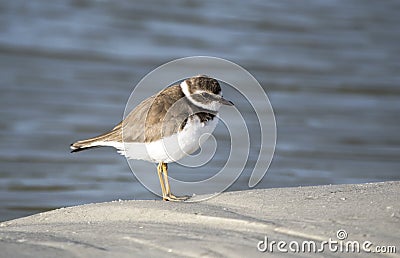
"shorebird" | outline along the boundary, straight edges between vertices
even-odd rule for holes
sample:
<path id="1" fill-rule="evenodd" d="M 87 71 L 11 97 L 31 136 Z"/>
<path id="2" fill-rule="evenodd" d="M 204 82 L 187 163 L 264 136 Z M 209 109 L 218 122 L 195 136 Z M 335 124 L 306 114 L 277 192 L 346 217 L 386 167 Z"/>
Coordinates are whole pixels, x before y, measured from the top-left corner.
<path id="1" fill-rule="evenodd" d="M 183 201 L 189 198 L 188 196 L 176 196 L 172 194 L 168 179 L 168 163 L 174 162 L 196 151 L 201 145 L 200 140 L 204 141 L 202 134 L 210 135 L 214 130 L 218 121 L 217 114 L 222 105 L 233 106 L 232 102 L 222 97 L 220 85 L 216 79 L 203 75 L 199 75 L 182 81 L 180 84 L 173 85 L 144 100 L 129 113 L 124 120 L 117 125 L 110 131 L 101 135 L 71 144 L 72 153 L 94 147 L 109 146 L 116 148 L 119 153 L 130 159 L 144 160 L 157 163 L 157 171 L 161 187 L 163 200 L 170 201 Z"/>

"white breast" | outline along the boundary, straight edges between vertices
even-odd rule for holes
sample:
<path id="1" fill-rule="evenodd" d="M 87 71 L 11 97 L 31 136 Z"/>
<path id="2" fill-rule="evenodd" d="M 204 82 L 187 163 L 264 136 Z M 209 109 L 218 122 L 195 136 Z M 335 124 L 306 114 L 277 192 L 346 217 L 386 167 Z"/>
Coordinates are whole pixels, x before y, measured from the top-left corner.
<path id="1" fill-rule="evenodd" d="M 218 118 L 214 116 L 214 119 L 205 122 L 201 122 L 197 115 L 189 118 L 183 130 L 177 134 L 149 143 L 124 143 L 124 149 L 117 151 L 121 154 L 130 159 L 137 159 L 155 162 L 163 162 L 168 163 L 176 161 L 196 151 L 214 130 L 218 122 Z M 204 137 L 200 136 L 204 135 Z"/>

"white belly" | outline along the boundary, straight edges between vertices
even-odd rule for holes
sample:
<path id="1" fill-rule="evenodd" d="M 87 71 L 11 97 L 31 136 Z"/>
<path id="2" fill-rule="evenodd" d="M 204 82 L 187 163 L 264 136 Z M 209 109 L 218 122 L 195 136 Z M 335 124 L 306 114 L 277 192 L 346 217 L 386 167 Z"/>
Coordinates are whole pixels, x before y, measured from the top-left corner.
<path id="1" fill-rule="evenodd" d="M 159 162 L 163 162 L 167 163 L 174 162 L 196 151 L 205 140 L 207 140 L 209 135 L 213 132 L 218 122 L 218 118 L 214 116 L 214 119 L 202 123 L 198 117 L 194 116 L 193 118 L 188 119 L 187 123 L 183 130 L 178 133 L 151 143 L 124 143 L 124 149 L 117 151 L 120 153 L 130 159 L 139 159 L 158 163 Z"/>

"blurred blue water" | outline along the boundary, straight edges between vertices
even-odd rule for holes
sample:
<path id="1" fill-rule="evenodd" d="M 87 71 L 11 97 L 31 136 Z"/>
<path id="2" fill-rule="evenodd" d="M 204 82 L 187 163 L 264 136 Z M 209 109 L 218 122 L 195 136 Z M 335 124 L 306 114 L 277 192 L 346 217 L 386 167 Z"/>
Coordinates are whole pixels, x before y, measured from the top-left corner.
<path id="1" fill-rule="evenodd" d="M 176 58 L 195 55 L 209 55 L 228 59 L 241 65 L 256 77 L 268 93 L 276 113 L 278 136 L 276 153 L 268 174 L 257 187 L 268 187 L 346 183 L 356 183 L 400 179 L 400 124 L 399 119 L 400 101 L 400 15 L 400 1 L 346 0 L 307 0 L 239 1 L 167 1 L 111 1 L 103 0 L 25 1 L 0 1 L 0 221 L 54 208 L 84 203 L 122 199 L 145 199 L 156 198 L 136 181 L 123 158 L 110 149 L 99 149 L 77 155 L 70 155 L 68 148 L 71 142 L 106 131 L 120 121 L 127 100 L 135 84 L 146 74 L 159 65 Z M 238 180 L 230 190 L 246 189 L 248 181 L 244 178 Z M 178 173 L 182 168 L 171 166 Z"/>

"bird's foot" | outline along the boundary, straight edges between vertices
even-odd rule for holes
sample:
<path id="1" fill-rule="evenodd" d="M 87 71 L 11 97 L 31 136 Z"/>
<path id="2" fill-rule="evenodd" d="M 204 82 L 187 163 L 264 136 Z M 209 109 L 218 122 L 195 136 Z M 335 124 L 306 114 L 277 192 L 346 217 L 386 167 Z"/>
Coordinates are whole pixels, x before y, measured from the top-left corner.
<path id="1" fill-rule="evenodd" d="M 172 194 L 170 194 L 168 195 L 163 197 L 163 200 L 166 201 L 181 202 L 189 199 L 191 197 L 189 196 L 176 196 Z"/>

